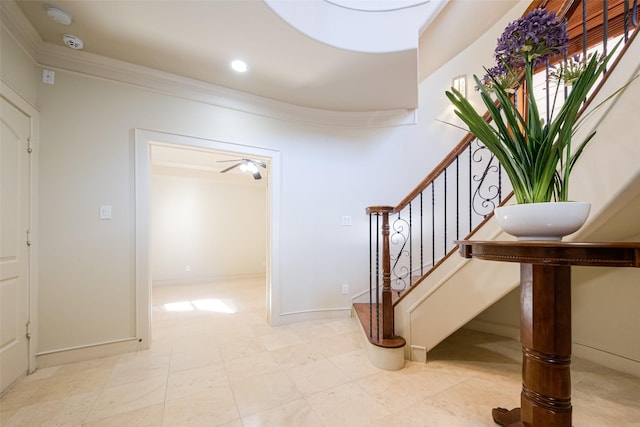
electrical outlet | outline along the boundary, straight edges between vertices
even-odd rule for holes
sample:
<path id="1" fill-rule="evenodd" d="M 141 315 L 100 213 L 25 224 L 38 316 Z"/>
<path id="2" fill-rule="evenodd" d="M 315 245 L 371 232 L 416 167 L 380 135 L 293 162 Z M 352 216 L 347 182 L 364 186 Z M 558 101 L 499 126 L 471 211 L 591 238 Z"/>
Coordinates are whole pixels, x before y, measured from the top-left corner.
<path id="1" fill-rule="evenodd" d="M 344 283 L 343 285 L 342 283 L 342 294 L 347 295 L 349 294 L 349 285 L 348 283 Z"/>
<path id="2" fill-rule="evenodd" d="M 192 271 L 191 270 L 191 265 L 186 265 L 185 267 L 185 271 L 188 272 Z"/>

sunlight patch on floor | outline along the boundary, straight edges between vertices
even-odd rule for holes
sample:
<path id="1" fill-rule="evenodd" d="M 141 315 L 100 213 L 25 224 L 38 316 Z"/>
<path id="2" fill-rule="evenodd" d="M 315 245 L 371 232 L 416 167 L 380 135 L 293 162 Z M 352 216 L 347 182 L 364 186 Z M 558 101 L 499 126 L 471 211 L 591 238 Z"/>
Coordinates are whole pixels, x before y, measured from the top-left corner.
<path id="1" fill-rule="evenodd" d="M 164 304 L 164 310 L 171 312 L 180 312 L 195 311 L 195 310 L 212 312 L 232 314 L 237 312 L 237 308 L 232 300 L 208 299 L 198 299 L 200 300 L 172 302 Z"/>

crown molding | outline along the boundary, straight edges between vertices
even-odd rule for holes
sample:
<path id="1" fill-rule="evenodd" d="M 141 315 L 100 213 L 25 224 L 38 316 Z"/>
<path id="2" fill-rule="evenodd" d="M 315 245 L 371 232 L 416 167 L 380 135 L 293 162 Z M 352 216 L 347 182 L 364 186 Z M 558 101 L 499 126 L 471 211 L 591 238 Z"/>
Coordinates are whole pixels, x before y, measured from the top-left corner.
<path id="1" fill-rule="evenodd" d="M 2 25 L 8 32 L 11 36 L 35 63 L 36 61 L 37 53 L 43 41 L 35 29 L 27 19 L 14 1 L 3 1 L 0 1 L 0 21 Z"/>
<path id="2" fill-rule="evenodd" d="M 352 128 L 375 128 L 400 126 L 417 124 L 416 110 L 400 109 L 377 111 L 349 112 L 333 111 L 304 107 L 262 97 L 208 83 L 82 51 L 73 50 L 65 47 L 42 41 L 37 32 L 14 2 L 2 0 L 2 23 L 16 41 L 38 66 L 56 70 L 73 72 L 143 88 L 168 95 L 279 120 L 313 126 Z"/>
<path id="3" fill-rule="evenodd" d="M 133 85 L 169 95 L 266 117 L 309 125 L 336 127 L 385 127 L 415 124 L 416 111 L 403 109 L 366 112 L 344 112 L 316 109 L 294 105 L 254 95 L 204 82 L 82 51 L 72 50 L 65 47 L 44 42 L 38 51 L 37 62 L 42 66 L 60 70 L 65 70 Z"/>

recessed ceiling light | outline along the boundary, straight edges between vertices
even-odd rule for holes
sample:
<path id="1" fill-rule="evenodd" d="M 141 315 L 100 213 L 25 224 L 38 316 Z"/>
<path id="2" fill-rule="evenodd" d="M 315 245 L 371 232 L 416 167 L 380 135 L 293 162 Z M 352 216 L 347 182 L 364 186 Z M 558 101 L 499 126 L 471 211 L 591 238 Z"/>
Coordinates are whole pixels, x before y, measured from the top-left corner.
<path id="1" fill-rule="evenodd" d="M 70 14 L 62 9 L 58 7 L 50 5 L 46 5 L 45 8 L 47 14 L 51 20 L 60 24 L 65 25 L 70 25 L 72 22 L 72 18 Z"/>
<path id="2" fill-rule="evenodd" d="M 231 68 L 237 72 L 242 73 L 246 72 L 248 69 L 248 64 L 241 60 L 235 60 L 231 62 Z"/>

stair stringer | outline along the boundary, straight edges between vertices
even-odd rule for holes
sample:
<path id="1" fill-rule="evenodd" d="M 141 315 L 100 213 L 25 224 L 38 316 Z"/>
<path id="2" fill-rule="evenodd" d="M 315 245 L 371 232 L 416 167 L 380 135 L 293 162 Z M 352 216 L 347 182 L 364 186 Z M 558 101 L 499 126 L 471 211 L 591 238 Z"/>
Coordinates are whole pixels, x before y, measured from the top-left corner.
<path id="1" fill-rule="evenodd" d="M 405 352 L 405 359 L 426 362 L 426 353 L 447 337 L 519 285 L 519 265 L 514 263 L 501 263 L 462 258 L 458 253 L 452 253 L 433 271 L 395 306 L 395 333 L 404 337 L 407 341 Z M 474 240 L 513 240 L 513 238 L 502 231 L 495 220 L 492 218 L 473 236 Z"/>
<path id="2" fill-rule="evenodd" d="M 636 79 L 624 92 L 589 116 L 574 137 L 574 141 L 580 141 L 596 128 L 597 134 L 585 149 L 572 174 L 570 195 L 574 200 L 589 201 L 593 206 L 588 220 L 583 229 L 563 240 L 590 241 L 590 235 L 599 240 L 632 237 L 639 233 L 640 221 L 628 225 L 628 232 L 609 234 L 600 232 L 621 209 L 636 209 L 640 212 L 640 207 L 629 205 L 640 203 L 640 144 L 638 139 L 637 122 L 640 109 L 640 79 Z M 448 257 L 395 306 L 395 333 L 407 339 L 405 359 L 426 362 L 427 352 L 501 298 L 519 285 L 519 265 L 514 263 L 502 263 L 462 258 L 455 252 Z M 591 105 L 597 105 L 640 72 L 640 42 L 634 39 Z M 471 238 L 475 240 L 514 240 L 502 231 L 492 217 Z"/>

